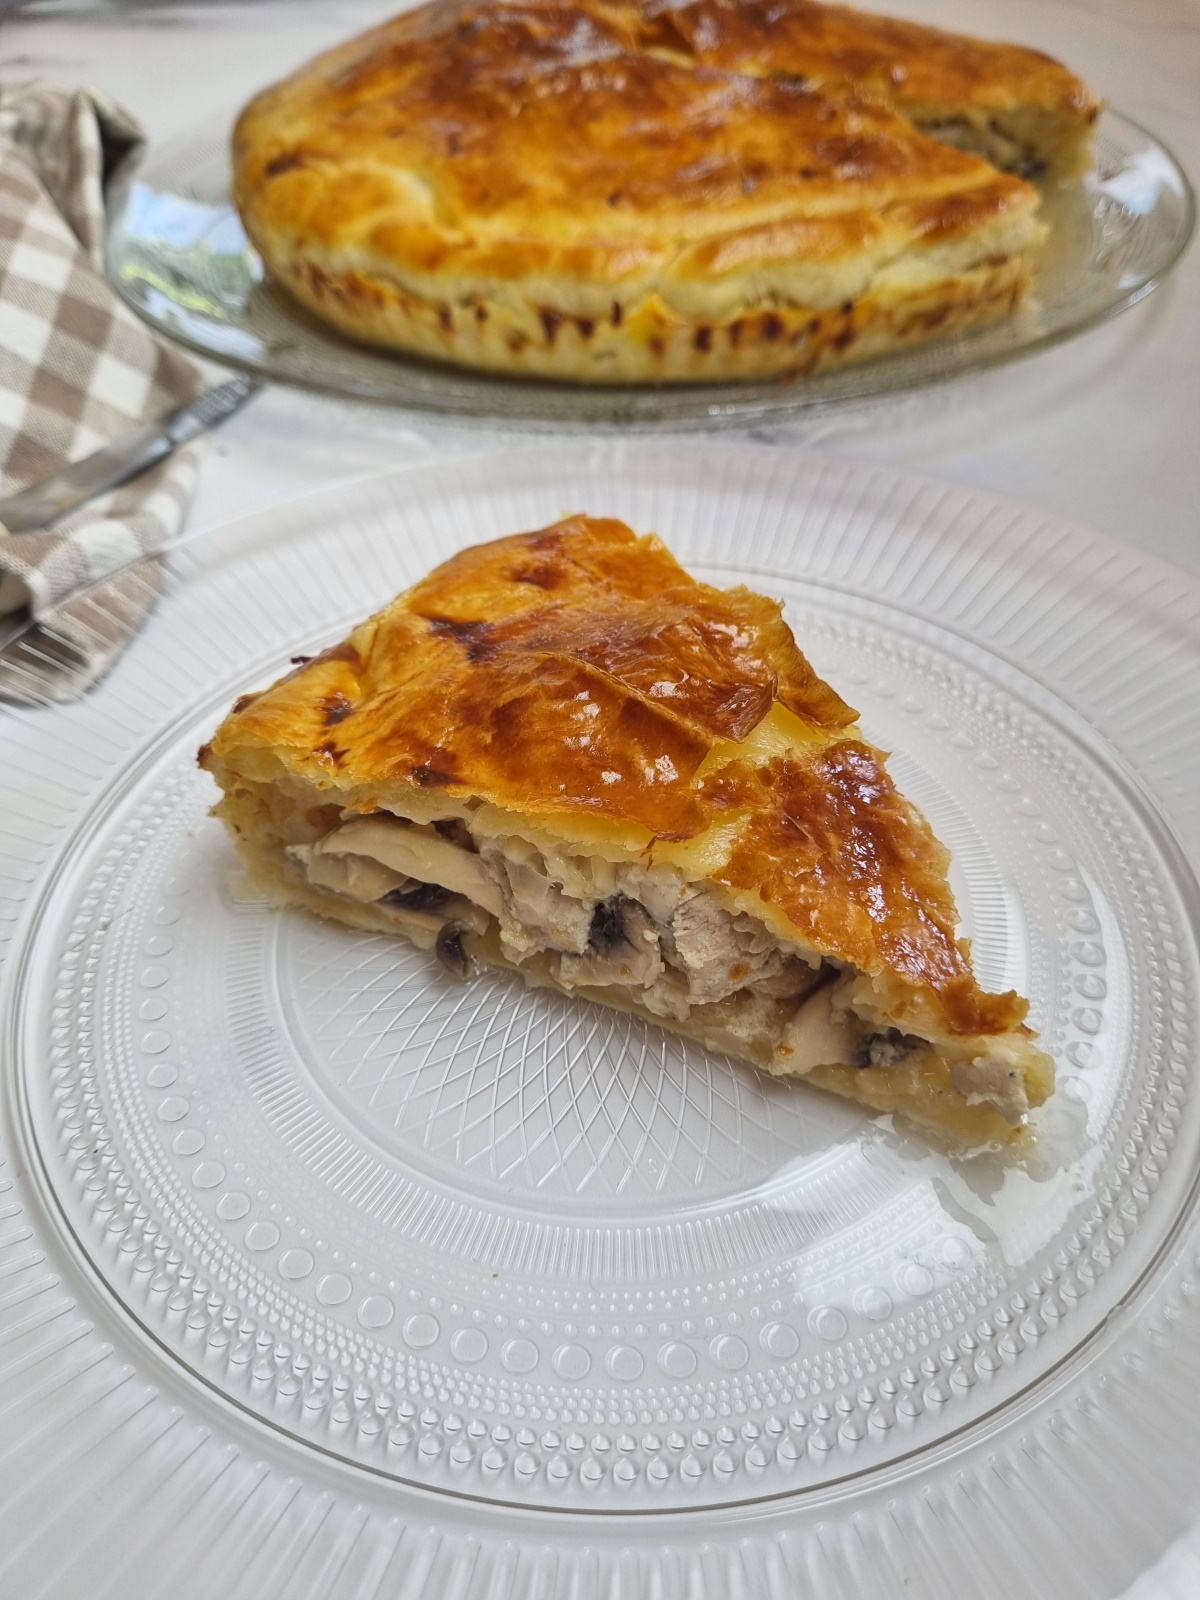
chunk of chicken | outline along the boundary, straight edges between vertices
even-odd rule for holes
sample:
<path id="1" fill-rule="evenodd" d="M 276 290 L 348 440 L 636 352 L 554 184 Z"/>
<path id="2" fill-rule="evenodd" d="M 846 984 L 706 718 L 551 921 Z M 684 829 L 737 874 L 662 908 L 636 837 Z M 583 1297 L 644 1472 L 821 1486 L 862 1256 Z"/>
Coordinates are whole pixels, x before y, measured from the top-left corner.
<path id="1" fill-rule="evenodd" d="M 595 901 L 569 897 L 549 875 L 540 852 L 525 840 L 514 838 L 481 840 L 479 857 L 499 889 L 500 904 L 497 911 L 502 944 L 517 961 L 530 952 L 549 949 L 581 956 L 588 946 Z"/>
<path id="2" fill-rule="evenodd" d="M 963 1094 L 971 1105 L 986 1104 L 994 1106 L 1011 1126 L 1018 1126 L 1030 1109 L 1023 1078 L 1016 1066 L 1009 1066 L 1001 1060 L 977 1057 L 968 1061 L 956 1063 L 950 1070 L 950 1082 Z"/>
<path id="3" fill-rule="evenodd" d="M 822 980 L 817 969 L 779 949 L 766 930 L 744 917 L 734 919 L 709 895 L 701 891 L 683 900 L 675 910 L 662 942 L 667 960 L 687 977 L 689 1000 L 695 1004 L 714 1004 L 747 986 L 776 998 L 798 998 L 814 989 Z"/>

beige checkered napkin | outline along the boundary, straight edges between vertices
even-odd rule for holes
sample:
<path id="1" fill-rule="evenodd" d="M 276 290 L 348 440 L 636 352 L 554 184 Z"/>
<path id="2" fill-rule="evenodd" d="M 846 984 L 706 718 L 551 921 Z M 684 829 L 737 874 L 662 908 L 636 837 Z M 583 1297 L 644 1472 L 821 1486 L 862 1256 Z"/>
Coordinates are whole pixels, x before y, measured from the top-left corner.
<path id="1" fill-rule="evenodd" d="M 143 140 L 138 124 L 99 93 L 36 82 L 0 86 L 0 496 L 15 493 L 195 396 L 203 381 L 193 365 L 153 336 L 116 298 L 102 272 L 105 182 Z M 74 698 L 106 671 L 136 629 L 153 597 L 155 564 L 145 564 L 92 592 L 86 603 L 55 604 L 73 588 L 162 547 L 181 526 L 204 443 L 198 439 L 130 483 L 61 520 L 50 532 L 0 536 L 0 613 L 28 606 L 46 627 L 39 693 L 60 700 Z"/>

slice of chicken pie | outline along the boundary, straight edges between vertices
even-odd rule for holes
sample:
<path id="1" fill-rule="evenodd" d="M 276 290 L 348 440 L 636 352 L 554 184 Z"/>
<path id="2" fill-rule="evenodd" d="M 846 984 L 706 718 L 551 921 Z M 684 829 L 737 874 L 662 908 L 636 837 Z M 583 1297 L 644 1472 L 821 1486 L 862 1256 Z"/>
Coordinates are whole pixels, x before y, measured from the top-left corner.
<path id="1" fill-rule="evenodd" d="M 275 896 L 361 928 L 402 933 L 464 977 L 476 960 L 517 969 L 530 981 L 629 1011 L 773 1073 L 797 1076 L 879 1111 L 895 1111 L 970 1144 L 1007 1139 L 1053 1088 L 1053 1066 L 1023 1022 L 1028 1004 L 1015 993 L 985 994 L 975 981 L 946 876 L 948 856 L 856 727 L 856 714 L 811 670 L 774 603 L 743 588 L 721 591 L 690 579 L 656 537 L 639 538 L 621 522 L 576 516 L 547 529 L 462 551 L 353 632 L 347 640 L 235 706 L 199 757 L 225 793 L 217 807 L 256 882 Z"/>

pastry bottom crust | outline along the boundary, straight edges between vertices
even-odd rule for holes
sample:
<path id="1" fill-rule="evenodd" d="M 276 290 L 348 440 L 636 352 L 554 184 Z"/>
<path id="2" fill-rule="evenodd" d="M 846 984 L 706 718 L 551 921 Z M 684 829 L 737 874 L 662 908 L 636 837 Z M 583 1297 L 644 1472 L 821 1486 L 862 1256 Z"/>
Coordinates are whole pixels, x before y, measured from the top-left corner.
<path id="1" fill-rule="evenodd" d="M 694 321 L 671 310 L 654 294 L 631 308 L 616 300 L 605 317 L 583 316 L 519 297 L 435 302 L 375 275 L 356 270 L 335 272 L 300 254 L 292 260 L 282 284 L 308 309 L 357 341 L 477 369 L 595 385 L 637 383 L 693 383 L 791 377 L 896 351 L 1007 317 L 1025 302 L 1033 280 L 1029 255 L 1024 253 L 990 257 L 978 265 L 909 291 L 869 292 L 859 299 L 824 308 L 760 304 L 719 321 Z"/>

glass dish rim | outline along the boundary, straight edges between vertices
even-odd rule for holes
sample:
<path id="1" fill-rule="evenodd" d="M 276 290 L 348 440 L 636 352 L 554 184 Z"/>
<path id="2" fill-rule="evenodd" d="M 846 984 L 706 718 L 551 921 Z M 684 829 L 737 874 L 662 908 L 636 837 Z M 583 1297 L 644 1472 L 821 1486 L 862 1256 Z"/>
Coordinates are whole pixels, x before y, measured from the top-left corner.
<path id="1" fill-rule="evenodd" d="M 119 169 L 109 193 L 103 250 L 106 277 L 123 305 L 154 331 L 194 355 L 265 382 L 336 401 L 373 406 L 460 427 L 571 434 L 673 433 L 754 428 L 871 409 L 893 400 L 1002 368 L 1056 347 L 1108 323 L 1150 296 L 1177 266 L 1194 238 L 1200 207 L 1196 188 L 1173 150 L 1142 123 L 1109 105 L 1100 114 L 1145 141 L 1169 161 L 1182 211 L 1179 229 L 1154 271 L 1081 316 L 999 348 L 983 349 L 947 368 L 919 367 L 864 393 L 799 396 L 781 379 L 775 394 L 762 394 L 762 380 L 726 384 L 591 386 L 488 371 L 412 358 L 414 370 L 482 388 L 466 407 L 444 403 L 436 391 L 399 394 L 370 386 L 279 371 L 274 361 L 217 349 L 153 315 L 122 278 L 118 248 L 130 188 L 149 162 L 179 150 L 232 117 L 230 110 L 215 113 L 191 130 L 142 149 Z M 581 409 L 593 405 L 595 415 L 558 413 L 553 399 L 543 408 L 529 402 L 513 413 L 505 409 L 505 399 L 542 394 L 552 397 L 578 397 Z M 346 345 L 377 361 L 395 361 L 401 372 L 411 358 L 348 340 L 330 330 L 314 327 L 309 335 Z M 899 351 L 846 367 L 829 369 L 829 374 L 853 371 L 883 372 L 917 351 Z M 977 345 L 994 324 L 922 347 Z M 663 408 L 620 414 L 623 399 L 639 405 L 648 396 L 660 396 Z"/>

